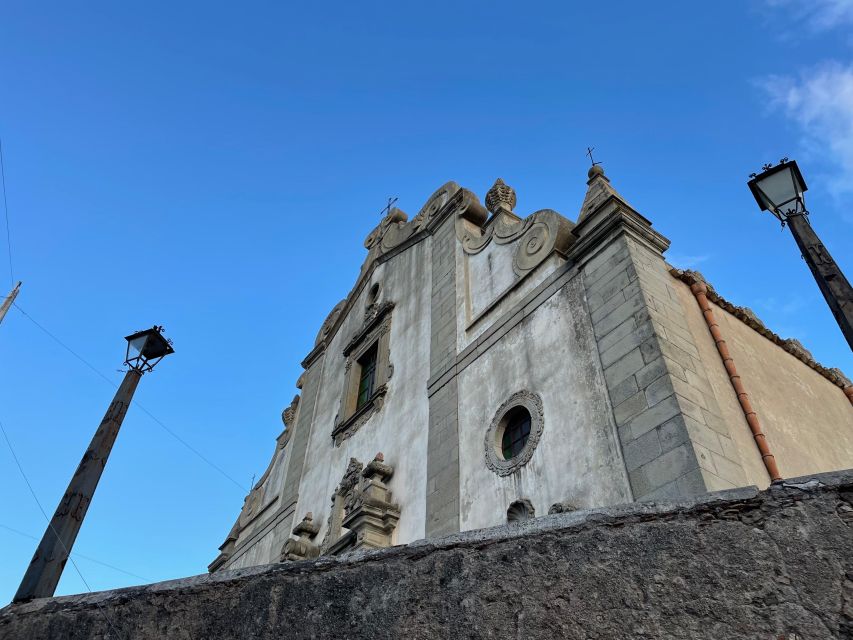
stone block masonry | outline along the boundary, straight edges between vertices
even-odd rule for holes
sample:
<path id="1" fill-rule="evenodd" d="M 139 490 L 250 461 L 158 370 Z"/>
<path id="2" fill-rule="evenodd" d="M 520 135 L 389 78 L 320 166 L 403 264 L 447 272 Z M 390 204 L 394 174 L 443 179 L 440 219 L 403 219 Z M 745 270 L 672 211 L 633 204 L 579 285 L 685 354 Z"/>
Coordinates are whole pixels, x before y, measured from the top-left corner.
<path id="1" fill-rule="evenodd" d="M 455 376 L 429 397 L 429 416 L 427 454 L 427 478 L 425 534 L 430 537 L 459 531 L 459 495 L 460 489 L 458 420 L 458 382 Z M 456 237 L 453 217 L 449 217 L 434 231 L 431 250 L 432 270 L 430 368 L 430 377 L 436 376 L 454 365 L 457 353 L 456 279 Z"/>
<path id="2" fill-rule="evenodd" d="M 853 633 L 853 584 L 849 578 L 853 542 L 853 471 L 791 479 L 762 493 L 753 488 L 729 490 L 677 502 L 641 503 L 541 517 L 517 524 L 457 534 L 400 547 L 280 565 L 263 566 L 114 591 L 33 601 L 0 609 L 0 639 L 49 638 L 56 640 L 91 640 L 109 637 L 141 639 L 346 639 L 525 638 L 529 640 L 631 638 L 758 640 L 850 638 Z"/>
<path id="3" fill-rule="evenodd" d="M 659 250 L 626 232 L 610 235 L 600 250 L 582 266 L 587 301 L 633 493 L 637 501 L 699 494 L 706 491 L 745 485 L 746 477 L 689 329 L 670 275 Z"/>

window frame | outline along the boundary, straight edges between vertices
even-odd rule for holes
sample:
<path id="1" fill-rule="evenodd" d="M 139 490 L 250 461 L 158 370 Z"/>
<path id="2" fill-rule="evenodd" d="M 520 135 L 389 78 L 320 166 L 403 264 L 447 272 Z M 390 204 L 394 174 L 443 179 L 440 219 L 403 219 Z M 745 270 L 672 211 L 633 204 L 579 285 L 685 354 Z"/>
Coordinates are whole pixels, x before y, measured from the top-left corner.
<path id="1" fill-rule="evenodd" d="M 376 412 L 382 408 L 389 381 L 393 373 L 393 366 L 390 362 L 390 342 L 391 312 L 394 306 L 391 301 L 371 307 L 366 315 L 364 323 L 344 349 L 345 365 L 344 385 L 338 414 L 331 434 L 336 447 L 353 435 Z M 363 359 L 374 347 L 376 351 L 375 367 L 373 375 L 373 386 L 364 402 L 359 402 L 359 395 Z"/>
<path id="2" fill-rule="evenodd" d="M 527 464 L 532 457 L 542 435 L 544 424 L 543 404 L 540 395 L 526 390 L 522 390 L 513 394 L 503 402 L 496 412 L 485 434 L 484 443 L 486 466 L 499 476 L 507 476 L 518 471 L 521 467 Z M 505 431 L 516 412 L 521 409 L 525 410 L 530 418 L 530 431 L 524 444 L 516 455 L 508 459 L 503 456 L 503 439 Z"/>

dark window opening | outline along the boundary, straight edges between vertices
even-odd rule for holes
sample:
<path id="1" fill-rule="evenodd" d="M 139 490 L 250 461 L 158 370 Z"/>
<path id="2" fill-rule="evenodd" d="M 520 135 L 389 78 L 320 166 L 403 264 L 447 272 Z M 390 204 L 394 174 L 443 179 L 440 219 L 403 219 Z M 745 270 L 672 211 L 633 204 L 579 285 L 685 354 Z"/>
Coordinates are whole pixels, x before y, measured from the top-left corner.
<path id="1" fill-rule="evenodd" d="M 358 391 L 356 406 L 356 410 L 360 409 L 367 404 L 374 392 L 374 388 L 378 349 L 376 344 L 373 344 L 358 361 L 360 369 Z"/>
<path id="2" fill-rule="evenodd" d="M 531 418 L 529 413 L 522 407 L 517 407 L 508 414 L 506 421 L 506 425 L 502 436 L 501 449 L 504 459 L 508 460 L 518 455 L 523 449 L 529 437 L 531 428 Z"/>

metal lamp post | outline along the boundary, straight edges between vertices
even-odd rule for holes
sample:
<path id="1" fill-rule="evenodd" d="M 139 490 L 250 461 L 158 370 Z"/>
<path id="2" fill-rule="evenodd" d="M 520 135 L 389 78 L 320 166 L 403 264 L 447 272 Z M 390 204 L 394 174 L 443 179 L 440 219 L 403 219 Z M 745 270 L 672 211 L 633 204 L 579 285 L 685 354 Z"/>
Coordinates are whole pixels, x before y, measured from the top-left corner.
<path id="1" fill-rule="evenodd" d="M 126 337 L 128 342 L 125 363 L 129 368 L 77 469 L 45 532 L 13 600 L 19 602 L 37 598 L 53 596 L 114 443 L 141 376 L 152 369 L 164 357 L 174 352 L 170 342 L 162 336 L 162 327 L 155 326 L 151 329 L 138 332 Z"/>
<path id="2" fill-rule="evenodd" d="M 809 221 L 803 195 L 807 188 L 796 162 L 783 158 L 777 166 L 765 165 L 760 174 L 752 174 L 748 186 L 762 210 L 768 210 L 780 220 L 783 226 L 787 224 L 797 244 L 850 347 L 853 351 L 853 288 L 816 234 Z"/>

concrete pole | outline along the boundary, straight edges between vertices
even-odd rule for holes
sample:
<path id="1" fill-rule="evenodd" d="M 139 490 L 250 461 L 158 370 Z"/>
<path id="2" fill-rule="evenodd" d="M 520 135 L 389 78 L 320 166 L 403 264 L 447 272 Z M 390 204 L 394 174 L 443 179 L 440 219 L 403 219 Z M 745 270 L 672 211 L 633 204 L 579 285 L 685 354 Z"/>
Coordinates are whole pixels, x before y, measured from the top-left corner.
<path id="1" fill-rule="evenodd" d="M 786 221 L 798 246 L 848 343 L 853 351 L 853 289 L 838 265 L 831 256 L 804 215 L 790 215 Z"/>
<path id="2" fill-rule="evenodd" d="M 53 595 L 115 441 L 122 423 L 142 374 L 137 369 L 129 369 L 126 374 L 78 467 L 36 551 L 13 601 L 19 602 Z"/>
<path id="3" fill-rule="evenodd" d="M 19 292 L 21 284 L 20 280 L 0 306 L 0 322 L 1 324 L 6 315 L 9 309 L 14 302 Z"/>

